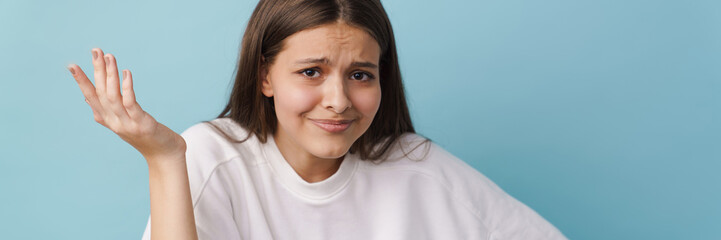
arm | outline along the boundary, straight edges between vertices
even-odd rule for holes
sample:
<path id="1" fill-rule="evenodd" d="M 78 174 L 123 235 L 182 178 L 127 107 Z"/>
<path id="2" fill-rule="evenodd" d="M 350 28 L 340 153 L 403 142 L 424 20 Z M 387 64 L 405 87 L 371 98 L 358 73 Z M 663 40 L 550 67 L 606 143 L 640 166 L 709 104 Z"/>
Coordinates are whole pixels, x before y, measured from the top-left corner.
<path id="1" fill-rule="evenodd" d="M 164 125 L 159 123 L 139 106 L 135 99 L 132 76 L 129 70 L 123 70 L 122 95 L 120 91 L 120 80 L 114 55 L 104 53 L 99 49 L 92 49 L 93 59 L 95 86 L 91 82 L 79 66 L 71 64 L 68 68 L 75 79 L 92 110 L 96 122 L 108 128 L 139 151 L 144 157 L 148 163 L 150 184 L 152 239 L 198 239 L 195 224 L 185 159 L 186 144 L 183 138 Z"/>
<path id="2" fill-rule="evenodd" d="M 148 158 L 150 187 L 151 227 L 152 225 L 151 239 L 197 239 L 196 229 L 185 160 L 185 155 L 177 159 L 152 159 Z"/>

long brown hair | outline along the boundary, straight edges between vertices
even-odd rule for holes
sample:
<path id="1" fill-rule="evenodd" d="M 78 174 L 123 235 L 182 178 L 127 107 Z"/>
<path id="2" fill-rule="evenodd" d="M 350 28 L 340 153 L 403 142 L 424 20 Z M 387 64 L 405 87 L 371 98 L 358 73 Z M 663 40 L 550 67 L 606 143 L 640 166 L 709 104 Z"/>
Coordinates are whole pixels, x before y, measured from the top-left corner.
<path id="1" fill-rule="evenodd" d="M 351 153 L 359 152 L 361 159 L 377 160 L 382 157 L 403 133 L 415 133 L 408 110 L 401 77 L 393 32 L 388 16 L 379 0 L 260 0 L 251 17 L 244 34 L 234 83 L 228 104 L 218 116 L 218 118 L 230 118 L 250 132 L 246 139 L 237 141 L 244 141 L 254 134 L 261 142 L 266 143 L 268 134 L 274 134 L 277 129 L 277 121 L 272 97 L 265 97 L 261 91 L 260 71 L 263 65 L 272 63 L 283 46 L 283 40 L 297 32 L 321 25 L 340 21 L 366 31 L 377 41 L 381 48 L 381 55 L 379 64 L 381 91 L 381 101 L 380 106 L 369 128 L 350 148 Z"/>

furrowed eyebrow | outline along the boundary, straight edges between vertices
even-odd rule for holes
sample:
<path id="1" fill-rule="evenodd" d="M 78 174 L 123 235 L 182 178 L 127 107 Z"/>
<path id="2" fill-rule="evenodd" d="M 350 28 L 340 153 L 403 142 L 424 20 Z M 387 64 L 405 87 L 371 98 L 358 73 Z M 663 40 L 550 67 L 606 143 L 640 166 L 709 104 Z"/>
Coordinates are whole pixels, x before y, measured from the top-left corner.
<path id="1" fill-rule="evenodd" d="M 308 59 L 304 59 L 296 61 L 295 63 L 300 65 L 309 64 L 324 64 L 329 65 L 330 61 L 326 58 L 306 58 Z M 375 64 L 370 62 L 354 62 L 350 64 L 353 67 L 363 67 L 376 69 L 379 67 Z"/>
<path id="2" fill-rule="evenodd" d="M 330 61 L 326 58 L 309 58 L 305 59 L 296 61 L 296 64 L 317 64 L 319 63 L 324 64 L 328 64 L 329 62 Z"/>
<path id="3" fill-rule="evenodd" d="M 378 67 L 377 65 L 370 62 L 354 62 L 350 64 L 352 65 L 350 66 L 357 67 L 361 67 L 377 69 Z"/>

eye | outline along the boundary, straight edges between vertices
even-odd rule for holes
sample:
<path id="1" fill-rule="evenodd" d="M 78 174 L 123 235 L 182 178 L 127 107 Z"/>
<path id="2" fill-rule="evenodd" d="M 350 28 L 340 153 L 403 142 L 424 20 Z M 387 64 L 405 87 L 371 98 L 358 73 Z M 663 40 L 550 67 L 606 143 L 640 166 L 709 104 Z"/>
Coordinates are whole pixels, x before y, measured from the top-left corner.
<path id="1" fill-rule="evenodd" d="M 368 81 L 374 79 L 374 77 L 372 74 L 365 72 L 356 72 L 351 74 L 351 79 L 352 79 L 360 81 Z"/>
<path id="2" fill-rule="evenodd" d="M 314 69 L 305 69 L 303 70 L 299 73 L 305 76 L 305 77 L 314 78 L 319 77 L 320 73 L 318 70 Z"/>

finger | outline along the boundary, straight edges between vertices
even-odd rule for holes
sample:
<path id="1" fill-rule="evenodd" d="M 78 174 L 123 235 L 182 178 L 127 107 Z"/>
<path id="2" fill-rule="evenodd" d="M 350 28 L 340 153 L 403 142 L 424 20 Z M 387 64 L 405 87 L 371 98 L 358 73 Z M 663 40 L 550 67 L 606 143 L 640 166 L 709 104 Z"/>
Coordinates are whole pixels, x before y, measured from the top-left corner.
<path id="1" fill-rule="evenodd" d="M 117 67 L 115 59 L 112 54 L 106 54 L 104 59 L 106 64 L 106 75 L 107 79 L 106 84 L 106 95 L 109 101 L 112 102 L 120 101 L 119 76 Z"/>
<path id="2" fill-rule="evenodd" d="M 122 89 L 123 99 L 123 103 L 128 113 L 131 118 L 136 118 L 142 116 L 143 110 L 136 101 L 133 85 L 133 81 L 131 72 L 127 69 L 123 71 Z"/>
<path id="3" fill-rule="evenodd" d="M 103 58 L 104 54 L 102 50 L 98 48 L 92 49 L 94 72 L 94 77 L 96 92 L 101 101 L 105 98 L 106 88 L 106 75 L 105 62 Z"/>
<path id="4" fill-rule="evenodd" d="M 81 91 L 85 98 L 87 103 L 89 104 L 94 113 L 94 115 L 98 115 L 102 114 L 103 109 L 99 102 L 93 85 L 85 74 L 80 67 L 74 64 L 72 64 L 67 67 L 75 79 L 79 86 Z"/>
<path id="5" fill-rule="evenodd" d="M 107 78 L 106 95 L 109 106 L 114 114 L 122 121 L 123 121 L 129 118 L 128 114 L 122 104 L 122 101 L 120 93 L 119 80 L 118 72 L 116 62 L 114 56 L 111 54 L 107 54 L 104 56 L 106 65 L 106 74 Z"/>

